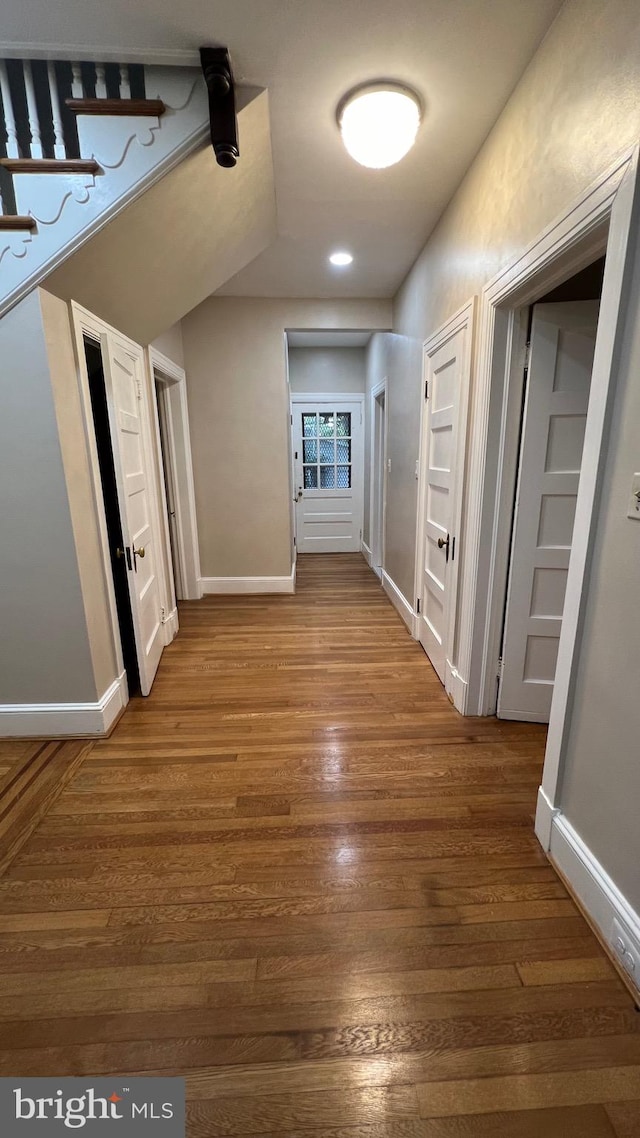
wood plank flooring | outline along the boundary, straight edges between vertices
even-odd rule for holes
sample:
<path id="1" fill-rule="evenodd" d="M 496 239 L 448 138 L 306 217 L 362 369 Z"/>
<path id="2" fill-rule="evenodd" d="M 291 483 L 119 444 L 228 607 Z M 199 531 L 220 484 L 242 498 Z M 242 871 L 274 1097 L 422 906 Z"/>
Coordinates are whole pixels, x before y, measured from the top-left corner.
<path id="1" fill-rule="evenodd" d="M 181 607 L 181 634 L 164 656 L 152 695 L 132 702 L 110 739 L 97 742 L 0 880 L 0 1075 L 181 1073 L 187 1078 L 189 1138 L 568 1138 L 626 1138 L 640 1134 L 640 1014 L 535 841 L 532 818 L 543 758 L 544 730 L 534 725 L 461 718 L 450 705 L 431 669 L 360 556 L 300 557 L 295 597 L 210 598 Z"/>

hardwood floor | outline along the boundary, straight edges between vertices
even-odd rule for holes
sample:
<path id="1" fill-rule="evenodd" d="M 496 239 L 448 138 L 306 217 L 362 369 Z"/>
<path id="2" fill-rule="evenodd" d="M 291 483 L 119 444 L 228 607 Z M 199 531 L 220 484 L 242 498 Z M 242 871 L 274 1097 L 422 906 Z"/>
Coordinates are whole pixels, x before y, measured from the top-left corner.
<path id="1" fill-rule="evenodd" d="M 462 718 L 452 709 L 428 664 L 360 556 L 300 558 L 296 597 L 211 598 L 181 606 L 181 635 L 165 653 L 151 697 L 133 701 L 110 739 L 97 742 L 0 880 L 0 1075 L 183 1073 L 187 1081 L 189 1138 L 256 1135 L 267 1138 L 627 1138 L 640 1134 L 640 1014 L 544 856 L 533 834 L 532 816 L 542 763 L 544 731 L 532 725 Z"/>

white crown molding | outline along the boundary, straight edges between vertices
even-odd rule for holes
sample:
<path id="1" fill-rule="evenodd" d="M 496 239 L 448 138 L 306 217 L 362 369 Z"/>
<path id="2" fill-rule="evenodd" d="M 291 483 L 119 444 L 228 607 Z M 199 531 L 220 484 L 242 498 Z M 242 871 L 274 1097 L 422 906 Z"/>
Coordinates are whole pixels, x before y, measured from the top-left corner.
<path id="1" fill-rule="evenodd" d="M 16 704 L 0 705 L 0 737 L 19 737 L 94 736 L 107 734 L 116 719 L 128 702 L 128 687 L 124 671 L 109 687 L 100 699 L 94 703 L 38 704 Z"/>

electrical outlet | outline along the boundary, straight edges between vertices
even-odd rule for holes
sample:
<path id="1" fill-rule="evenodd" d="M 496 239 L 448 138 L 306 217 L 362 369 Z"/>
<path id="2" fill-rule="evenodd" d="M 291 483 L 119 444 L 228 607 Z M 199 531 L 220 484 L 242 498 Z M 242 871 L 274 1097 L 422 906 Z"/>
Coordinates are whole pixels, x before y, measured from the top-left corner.
<path id="1" fill-rule="evenodd" d="M 628 508 L 627 517 L 640 520 L 640 473 L 635 473 L 633 476 Z"/>
<path id="2" fill-rule="evenodd" d="M 640 986 L 640 946 L 626 928 L 622 926 L 618 920 L 614 919 L 612 927 L 611 942 L 615 955 L 623 967 L 633 979 L 635 984 Z"/>

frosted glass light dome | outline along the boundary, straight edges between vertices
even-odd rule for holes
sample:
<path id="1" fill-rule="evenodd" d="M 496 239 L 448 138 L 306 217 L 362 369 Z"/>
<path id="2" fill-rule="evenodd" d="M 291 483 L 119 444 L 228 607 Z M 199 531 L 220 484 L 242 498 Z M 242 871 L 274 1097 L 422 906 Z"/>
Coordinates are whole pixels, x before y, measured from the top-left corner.
<path id="1" fill-rule="evenodd" d="M 406 155 L 414 144 L 421 121 L 421 107 L 417 94 L 399 84 L 377 83 L 356 89 L 345 97 L 338 109 L 338 120 L 344 144 L 349 154 L 360 164 L 369 168 L 380 169 L 394 165 Z"/>

